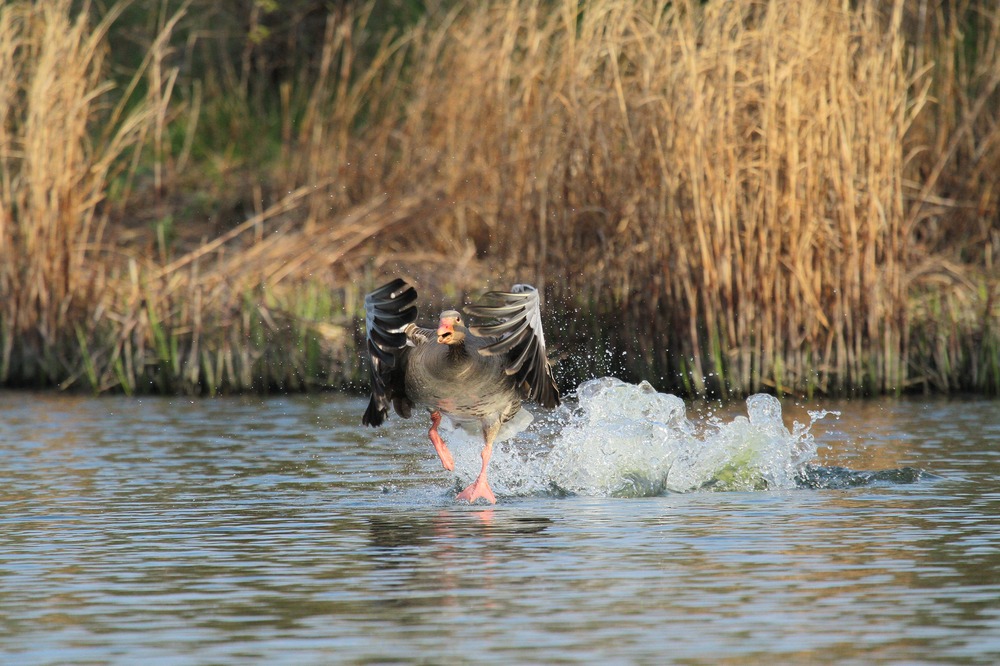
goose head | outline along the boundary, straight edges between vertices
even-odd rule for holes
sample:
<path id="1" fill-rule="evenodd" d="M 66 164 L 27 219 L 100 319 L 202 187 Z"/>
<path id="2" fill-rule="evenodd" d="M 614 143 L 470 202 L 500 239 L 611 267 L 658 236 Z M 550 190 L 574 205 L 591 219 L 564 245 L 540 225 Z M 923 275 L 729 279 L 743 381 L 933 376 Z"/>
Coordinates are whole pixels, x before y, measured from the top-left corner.
<path id="1" fill-rule="evenodd" d="M 461 315 L 456 310 L 446 310 L 440 314 L 439 326 L 437 330 L 437 340 L 439 344 L 455 345 L 462 344 L 467 330 L 462 322 Z"/>

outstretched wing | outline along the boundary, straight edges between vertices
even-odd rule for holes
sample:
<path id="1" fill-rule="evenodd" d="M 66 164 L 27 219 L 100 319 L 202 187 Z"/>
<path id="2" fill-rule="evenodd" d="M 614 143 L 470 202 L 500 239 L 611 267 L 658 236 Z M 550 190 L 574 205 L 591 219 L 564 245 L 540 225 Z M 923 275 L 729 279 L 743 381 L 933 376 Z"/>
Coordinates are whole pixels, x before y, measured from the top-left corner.
<path id="1" fill-rule="evenodd" d="M 408 340 L 406 330 L 417 319 L 416 290 L 402 279 L 398 278 L 365 296 L 367 347 L 370 364 L 371 398 L 362 421 L 364 425 L 378 426 L 382 424 L 387 416 L 390 403 L 395 403 L 396 411 L 406 417 L 412 404 L 405 394 L 405 358 Z"/>
<path id="2" fill-rule="evenodd" d="M 505 371 L 509 375 L 513 375 L 519 385 L 525 386 L 527 397 L 550 409 L 560 404 L 559 391 L 553 378 L 547 357 L 541 319 L 539 294 L 533 286 L 518 283 L 508 292 L 488 292 L 481 302 L 465 308 L 467 314 L 499 320 L 496 324 L 469 327 L 472 334 L 481 337 L 497 337 L 497 341 L 479 349 L 479 353 L 488 356 L 504 356 L 506 361 Z"/>

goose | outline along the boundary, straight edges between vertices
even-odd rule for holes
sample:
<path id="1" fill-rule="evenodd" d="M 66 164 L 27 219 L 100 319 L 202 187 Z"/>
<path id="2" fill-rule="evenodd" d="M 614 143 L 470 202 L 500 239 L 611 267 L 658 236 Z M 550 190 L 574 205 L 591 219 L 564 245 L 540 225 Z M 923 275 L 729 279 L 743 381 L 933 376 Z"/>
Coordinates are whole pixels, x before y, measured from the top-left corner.
<path id="1" fill-rule="evenodd" d="M 458 310 L 441 311 L 436 329 L 417 327 L 416 289 L 399 277 L 365 295 L 366 335 L 371 385 L 370 400 L 362 420 L 364 426 L 380 427 L 388 417 L 390 404 L 399 416 L 410 419 L 414 406 L 428 410 L 430 417 L 429 437 L 445 470 L 454 470 L 454 458 L 437 430 L 443 414 L 459 424 L 477 424 L 483 436 L 482 467 L 476 479 L 456 496 L 456 500 L 472 503 L 481 498 L 495 505 L 496 498 L 488 483 L 487 472 L 494 441 L 502 426 L 520 412 L 523 400 L 532 400 L 549 409 L 560 405 L 560 395 L 547 358 L 538 291 L 528 284 L 515 284 L 510 292 L 490 291 L 479 302 L 463 309 L 470 316 L 490 320 L 486 325 L 467 326 Z"/>

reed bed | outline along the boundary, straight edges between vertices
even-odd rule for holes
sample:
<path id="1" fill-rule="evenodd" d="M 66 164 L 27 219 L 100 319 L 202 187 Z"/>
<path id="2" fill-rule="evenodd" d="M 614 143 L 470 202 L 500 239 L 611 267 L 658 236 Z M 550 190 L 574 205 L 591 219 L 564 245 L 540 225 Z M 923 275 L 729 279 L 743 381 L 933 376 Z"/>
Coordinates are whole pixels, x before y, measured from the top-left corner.
<path id="1" fill-rule="evenodd" d="M 1000 392 L 1000 315 L 994 259 L 1000 243 L 994 175 L 1000 167 L 1000 11 L 971 1 L 936 15 L 924 3 L 728 2 L 664 2 L 496 0 L 454 4 L 400 31 L 375 31 L 376 5 L 328 15 L 312 63 L 276 87 L 276 113 L 261 113 L 245 83 L 204 93 L 211 82 L 171 68 L 184 12 L 161 19 L 137 87 L 113 92 L 100 64 L 114 10 L 91 27 L 86 10 L 73 19 L 67 2 L 46 9 L 19 2 L 0 7 L 0 164 L 3 168 L 0 219 L 2 381 L 107 390 L 205 393 L 349 386 L 364 373 L 358 354 L 361 294 L 385 276 L 400 273 L 417 281 L 434 306 L 478 289 L 530 280 L 544 290 L 563 383 L 601 372 L 648 379 L 662 388 L 723 397 L 763 390 L 800 394 L 868 394 L 919 390 Z M 186 191 L 207 187 L 196 173 L 198 144 L 224 116 L 228 132 L 278 147 L 239 176 L 212 187 L 241 189 L 250 209 L 223 229 L 185 218 Z M 44 69 L 55 48 L 70 49 L 75 68 Z"/>
<path id="2" fill-rule="evenodd" d="M 84 10 L 73 19 L 68 1 L 44 3 L 8 3 L 0 9 L 0 210 L 0 381 L 51 383 L 78 364 L 75 329 L 91 315 L 100 293 L 96 281 L 102 268 L 91 264 L 89 250 L 101 242 L 105 217 L 100 213 L 112 180 L 118 175 L 132 150 L 146 142 L 149 130 L 163 114 L 169 96 L 161 87 L 142 100 L 131 91 L 119 96 L 117 105 L 108 103 L 111 86 L 103 77 L 107 31 L 120 10 L 110 10 L 100 22 L 92 26 Z"/>

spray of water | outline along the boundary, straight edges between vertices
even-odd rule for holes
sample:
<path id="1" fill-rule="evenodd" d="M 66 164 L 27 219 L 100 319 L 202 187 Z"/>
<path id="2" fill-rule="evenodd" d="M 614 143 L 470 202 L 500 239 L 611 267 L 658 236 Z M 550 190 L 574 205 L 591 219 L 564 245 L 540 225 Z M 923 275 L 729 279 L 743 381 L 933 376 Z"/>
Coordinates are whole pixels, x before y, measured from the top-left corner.
<path id="1" fill-rule="evenodd" d="M 811 412 L 808 424 L 795 423 L 790 431 L 783 423 L 780 402 L 772 396 L 760 394 L 747 398 L 747 415 L 725 420 L 713 416 L 698 423 L 687 418 L 684 401 L 675 396 L 656 392 L 649 383 L 631 384 L 607 376 L 578 386 L 576 400 L 547 415 L 538 417 L 532 428 L 496 446 L 490 470 L 491 485 L 499 495 L 565 494 L 637 497 L 698 490 L 755 490 L 796 488 L 807 465 L 816 455 L 816 445 L 810 429 L 814 423 L 833 412 Z M 447 439 L 456 458 L 456 471 L 461 482 L 468 483 L 479 470 L 481 439 L 457 430 Z"/>

